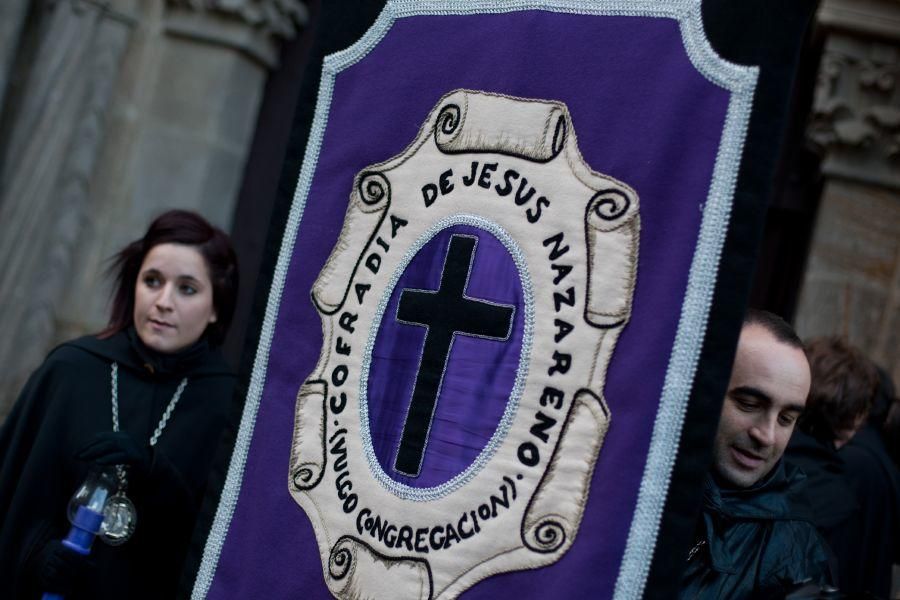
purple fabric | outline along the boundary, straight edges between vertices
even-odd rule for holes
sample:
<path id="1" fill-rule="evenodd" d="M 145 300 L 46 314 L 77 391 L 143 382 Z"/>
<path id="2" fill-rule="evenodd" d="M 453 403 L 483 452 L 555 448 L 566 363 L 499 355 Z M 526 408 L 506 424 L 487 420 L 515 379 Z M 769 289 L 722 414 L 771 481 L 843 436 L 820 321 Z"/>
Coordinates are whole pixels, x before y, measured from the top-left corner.
<path id="1" fill-rule="evenodd" d="M 302 510 L 291 500 L 286 485 L 296 391 L 316 363 L 321 343 L 321 325 L 308 293 L 339 233 L 354 175 L 363 168 L 400 153 L 412 139 L 438 99 L 451 89 L 466 88 L 531 98 L 560 100 L 568 105 L 584 160 L 594 169 L 626 182 L 638 191 L 641 207 L 640 259 L 631 320 L 620 339 L 608 371 L 605 394 L 613 420 L 598 461 L 584 519 L 574 545 L 560 561 L 545 568 L 493 576 L 470 589 L 465 598 L 611 597 L 629 530 L 700 223 L 727 108 L 729 94 L 708 81 L 688 62 L 677 23 L 671 19 L 630 17 L 588 17 L 537 11 L 492 15 L 406 18 L 396 22 L 372 53 L 337 76 L 326 131 L 283 294 L 263 394 L 239 498 L 209 596 L 213 598 L 329 598 L 311 525 Z"/>
<path id="2" fill-rule="evenodd" d="M 373 445 L 383 470 L 395 480 L 417 488 L 432 487 L 444 483 L 465 470 L 478 456 L 494 433 L 507 405 L 519 363 L 524 321 L 524 300 L 518 273 L 506 247 L 490 233 L 470 226 L 459 225 L 443 230 L 421 249 L 398 282 L 384 314 L 374 349 L 368 389 L 370 429 L 373 433 Z M 405 477 L 394 472 L 393 466 L 417 374 L 425 336 L 425 328 L 397 322 L 395 317 L 400 293 L 405 289 L 435 290 L 439 288 L 449 239 L 455 233 L 477 236 L 478 240 L 466 293 L 467 297 L 516 307 L 512 330 L 509 340 L 495 341 L 460 335 L 454 340 L 444 378 L 444 386 L 438 399 L 419 478 Z M 482 397 L 481 403 L 467 402 L 472 397 Z"/>

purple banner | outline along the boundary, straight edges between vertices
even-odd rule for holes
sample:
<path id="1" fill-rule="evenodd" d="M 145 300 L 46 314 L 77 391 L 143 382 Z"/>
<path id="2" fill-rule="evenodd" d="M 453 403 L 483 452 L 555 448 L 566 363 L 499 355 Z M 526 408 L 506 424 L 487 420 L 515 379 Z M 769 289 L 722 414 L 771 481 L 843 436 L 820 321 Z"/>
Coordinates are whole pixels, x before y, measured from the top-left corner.
<path id="1" fill-rule="evenodd" d="M 500 14 L 382 16 L 383 38 L 336 63 L 329 94 L 319 104 L 321 145 L 304 166 L 308 190 L 296 200 L 304 203 L 283 280 L 270 345 L 261 349 L 267 360 L 254 377 L 262 388 L 257 405 L 247 399 L 256 419 L 248 445 L 235 449 L 247 457 L 240 481 L 225 491 L 223 503 L 233 502 L 233 513 L 220 511 L 216 525 L 224 536 L 213 534 L 197 587 L 211 598 L 331 598 L 321 546 L 308 513 L 293 500 L 287 487 L 299 390 L 316 367 L 324 345 L 322 318 L 309 296 L 340 236 L 357 174 L 407 150 L 441 99 L 454 90 L 473 90 L 499 96 L 552 101 L 566 107 L 582 159 L 591 170 L 628 185 L 640 200 L 639 246 L 629 316 L 606 369 L 603 397 L 612 417 L 596 461 L 576 539 L 552 564 L 479 577 L 464 593 L 466 598 L 612 597 L 630 535 L 658 415 L 689 288 L 689 275 L 699 246 L 706 204 L 715 193 L 716 163 L 726 145 L 726 120 L 733 93 L 700 71 L 688 54 L 707 56 L 688 31 L 699 15 L 673 12 L 668 15 L 571 14 L 552 10 L 514 10 Z M 385 298 L 365 297 L 359 303 L 386 301 L 368 365 L 366 408 L 374 463 L 394 481 L 414 489 L 432 489 L 464 474 L 496 434 L 517 377 L 526 323 L 524 287 L 509 249 L 490 230 L 455 223 L 422 244 Z M 459 334 L 454 338 L 418 476 L 393 473 L 425 346 L 429 329 L 396 318 L 404 290 L 439 290 L 450 239 L 455 233 L 478 238 L 464 296 L 512 308 L 508 338 Z M 500 156 L 492 185 L 503 185 L 502 152 L 470 158 L 483 163 Z M 530 355 L 543 360 L 554 352 L 536 337 Z M 555 273 L 533 260 L 527 266 L 534 279 Z M 541 236 L 532 242 L 545 258 L 553 247 Z M 468 189 L 457 168 L 453 181 L 459 194 Z M 541 190 L 557 208 L 563 200 L 551 189 Z M 410 554 L 428 562 L 437 552 L 416 553 L 414 540 Z M 529 242 L 513 227 L 505 226 L 520 246 Z M 326 439 L 340 431 L 325 417 Z M 544 374 L 548 364 L 534 362 L 530 372 Z M 514 483 L 525 490 L 529 471 L 515 465 L 526 477 Z M 368 535 L 367 547 L 387 549 Z M 535 326 L 555 319 L 538 313 Z M 322 380 L 331 387 L 333 372 L 326 370 Z M 324 450 L 326 459 L 334 461 L 333 444 Z M 602 253 L 573 265 L 582 269 Z M 714 280 L 716 260 L 705 265 Z M 361 262 L 357 272 L 375 278 Z M 441 169 L 428 176 L 437 184 Z M 583 218 L 587 195 L 577 216 Z"/>

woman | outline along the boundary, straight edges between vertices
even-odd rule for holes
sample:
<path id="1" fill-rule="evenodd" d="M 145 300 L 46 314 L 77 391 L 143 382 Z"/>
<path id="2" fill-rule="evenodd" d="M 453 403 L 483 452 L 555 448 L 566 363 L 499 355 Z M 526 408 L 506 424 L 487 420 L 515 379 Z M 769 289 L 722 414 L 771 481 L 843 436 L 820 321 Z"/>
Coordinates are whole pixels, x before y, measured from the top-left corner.
<path id="1" fill-rule="evenodd" d="M 172 210 L 155 219 L 144 236 L 119 252 L 113 266 L 117 275 L 109 324 L 102 333 L 68 342 L 53 350 L 27 383 L 0 434 L 0 598 L 32 598 L 45 591 L 65 594 L 67 598 L 174 598 L 212 463 L 229 417 L 235 379 L 218 351 L 231 319 L 237 291 L 236 257 L 227 236 L 194 213 Z M 96 540 L 89 557 L 82 557 L 60 544 L 70 527 L 65 513 L 69 499 L 95 465 L 115 465 L 120 493 L 130 500 L 137 518 L 132 535 L 128 531 L 110 532 L 115 541 L 127 540 L 115 546 Z"/>

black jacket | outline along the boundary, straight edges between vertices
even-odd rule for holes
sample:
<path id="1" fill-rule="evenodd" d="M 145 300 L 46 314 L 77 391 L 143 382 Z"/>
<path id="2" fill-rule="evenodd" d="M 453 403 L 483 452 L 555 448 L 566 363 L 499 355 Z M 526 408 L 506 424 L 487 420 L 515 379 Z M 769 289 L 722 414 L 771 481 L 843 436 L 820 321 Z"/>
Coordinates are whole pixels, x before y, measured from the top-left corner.
<path id="1" fill-rule="evenodd" d="M 780 598 L 802 581 L 811 580 L 817 583 L 830 583 L 827 549 L 812 523 L 803 488 L 805 475 L 780 461 L 762 481 L 748 489 L 722 489 L 709 476 L 705 484 L 704 503 L 696 537 L 681 586 L 680 599 L 713 599 Z"/>
<path id="2" fill-rule="evenodd" d="M 853 593 L 870 592 L 880 598 L 888 598 L 891 590 L 892 563 L 900 563 L 900 473 L 888 454 L 879 432 L 871 425 L 865 425 L 838 453 L 847 466 L 848 477 L 857 495 L 861 510 L 852 550 L 855 554 L 850 563 L 853 572 L 841 584 L 842 591 Z"/>
<path id="3" fill-rule="evenodd" d="M 131 330 L 102 341 L 90 336 L 64 344 L 54 350 L 28 381 L 0 433 L 0 598 L 40 598 L 34 575 L 34 558 L 49 540 L 64 538 L 70 528 L 65 514 L 68 501 L 85 478 L 90 466 L 74 457 L 98 433 L 112 430 L 110 368 L 112 361 L 119 363 L 118 386 L 120 429 L 147 444 L 182 377 L 190 379 L 156 446 L 148 473 L 143 477 L 129 476 L 127 493 L 137 509 L 137 527 L 131 540 L 115 548 L 96 540 L 91 555 L 98 567 L 77 592 L 66 598 L 173 598 L 213 460 L 230 417 L 235 379 L 217 350 L 210 350 L 204 340 L 174 357 L 151 353 Z"/>
<path id="4" fill-rule="evenodd" d="M 813 521 L 834 554 L 833 568 L 837 586 L 846 593 L 855 589 L 850 583 L 859 569 L 859 549 L 858 544 L 860 521 L 860 507 L 845 465 L 832 443 L 819 440 L 798 428 L 794 431 L 784 456 L 786 463 L 797 467 L 807 476 L 806 491 L 812 512 Z"/>

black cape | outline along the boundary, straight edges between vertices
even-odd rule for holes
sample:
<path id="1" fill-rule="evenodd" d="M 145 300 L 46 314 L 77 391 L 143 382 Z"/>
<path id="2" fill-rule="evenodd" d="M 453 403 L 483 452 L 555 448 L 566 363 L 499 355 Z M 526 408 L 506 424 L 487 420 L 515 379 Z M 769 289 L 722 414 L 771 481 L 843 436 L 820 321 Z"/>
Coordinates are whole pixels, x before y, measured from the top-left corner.
<path id="1" fill-rule="evenodd" d="M 891 592 L 892 563 L 900 563 L 900 473 L 891 459 L 878 431 L 871 425 L 865 425 L 838 453 L 846 465 L 849 479 L 858 499 L 861 509 L 857 537 L 853 549 L 856 553 L 852 563 L 853 570 L 841 586 L 843 591 L 854 593 L 868 592 L 880 598 L 888 598 Z"/>
<path id="2" fill-rule="evenodd" d="M 856 590 L 850 582 L 856 579 L 855 573 L 859 568 L 859 546 L 860 506 L 853 488 L 846 465 L 830 442 L 820 440 L 798 428 L 794 431 L 784 456 L 785 461 L 800 468 L 807 476 L 806 486 L 814 522 L 833 552 L 837 586 L 844 592 Z"/>
<path id="3" fill-rule="evenodd" d="M 119 363 L 118 387 L 120 429 L 147 444 L 183 376 L 190 379 L 156 446 L 151 467 L 145 477 L 129 476 L 127 493 L 137 509 L 137 526 L 132 539 L 114 548 L 96 540 L 91 555 L 98 568 L 68 600 L 80 598 L 174 598 L 213 460 L 229 423 L 235 379 L 218 350 L 211 350 L 204 340 L 174 357 L 148 352 L 131 329 L 104 340 L 89 336 L 58 346 L 30 378 L 0 432 L 0 598 L 40 598 L 34 575 L 34 557 L 48 540 L 64 538 L 70 527 L 65 513 L 70 498 L 84 480 L 91 466 L 74 457 L 98 433 L 112 430 L 111 401 L 111 362 Z"/>
<path id="4" fill-rule="evenodd" d="M 731 490 L 720 488 L 710 476 L 706 478 L 702 511 L 695 542 L 683 578 L 679 597 L 683 599 L 724 599 L 737 600 L 756 598 L 769 600 L 781 598 L 800 583 L 809 580 L 821 584 L 831 582 L 827 548 L 813 524 L 804 487 L 805 475 L 795 468 L 780 461 L 768 475 L 751 488 Z"/>

